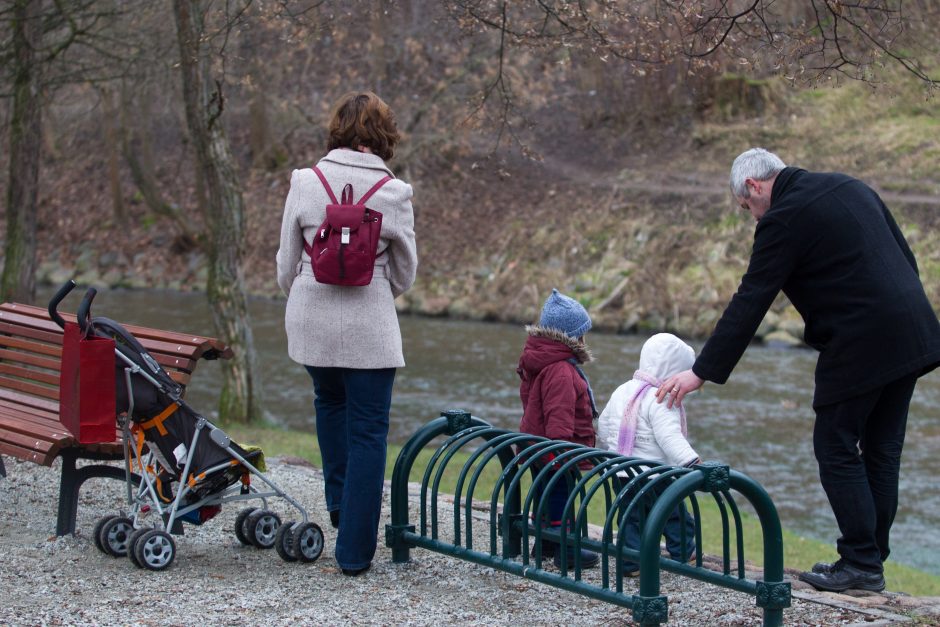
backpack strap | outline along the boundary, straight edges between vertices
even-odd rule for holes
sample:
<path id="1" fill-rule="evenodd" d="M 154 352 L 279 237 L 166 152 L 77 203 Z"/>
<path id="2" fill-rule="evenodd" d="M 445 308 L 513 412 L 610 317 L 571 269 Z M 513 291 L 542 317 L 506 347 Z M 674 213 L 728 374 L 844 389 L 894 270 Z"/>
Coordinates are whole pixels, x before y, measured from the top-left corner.
<path id="1" fill-rule="evenodd" d="M 334 193 L 323 174 L 317 166 L 313 166 L 313 170 L 317 175 L 328 194 L 333 204 L 339 204 L 336 198 Z"/>
<path id="2" fill-rule="evenodd" d="M 357 204 L 364 205 L 366 201 L 386 183 L 394 178 L 387 175 L 379 181 L 361 197 Z"/>
<path id="3" fill-rule="evenodd" d="M 394 177 L 386 175 L 370 188 L 362 197 L 357 204 L 362 205 L 376 192 L 386 183 Z M 328 194 L 333 204 L 339 204 L 333 191 L 323 174 L 317 166 L 313 166 L 313 170 L 317 175 Z M 348 203 L 346 199 L 345 189 L 344 187 L 343 204 L 353 204 L 352 203 L 352 196 L 350 192 Z M 351 185 L 347 186 L 351 191 Z"/>

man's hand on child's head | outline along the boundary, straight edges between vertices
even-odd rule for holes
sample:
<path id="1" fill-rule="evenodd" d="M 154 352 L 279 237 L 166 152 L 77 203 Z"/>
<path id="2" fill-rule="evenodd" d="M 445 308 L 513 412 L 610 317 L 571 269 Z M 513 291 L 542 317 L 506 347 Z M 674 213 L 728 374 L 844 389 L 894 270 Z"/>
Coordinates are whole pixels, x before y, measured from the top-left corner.
<path id="1" fill-rule="evenodd" d="M 704 380 L 700 378 L 690 369 L 667 378 L 657 391 L 656 395 L 658 403 L 661 403 L 668 398 L 667 405 L 669 409 L 680 405 L 685 395 L 699 389 L 704 384 Z"/>

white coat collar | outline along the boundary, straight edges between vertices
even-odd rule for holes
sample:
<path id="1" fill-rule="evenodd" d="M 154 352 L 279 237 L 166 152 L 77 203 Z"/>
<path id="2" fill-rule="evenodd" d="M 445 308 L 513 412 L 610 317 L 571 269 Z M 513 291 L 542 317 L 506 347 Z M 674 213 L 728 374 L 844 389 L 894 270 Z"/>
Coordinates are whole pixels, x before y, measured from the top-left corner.
<path id="1" fill-rule="evenodd" d="M 394 176 L 380 157 L 376 155 L 348 149 L 337 148 L 330 151 L 322 160 L 349 166 L 374 169 L 382 171 L 386 173 L 390 176 Z"/>

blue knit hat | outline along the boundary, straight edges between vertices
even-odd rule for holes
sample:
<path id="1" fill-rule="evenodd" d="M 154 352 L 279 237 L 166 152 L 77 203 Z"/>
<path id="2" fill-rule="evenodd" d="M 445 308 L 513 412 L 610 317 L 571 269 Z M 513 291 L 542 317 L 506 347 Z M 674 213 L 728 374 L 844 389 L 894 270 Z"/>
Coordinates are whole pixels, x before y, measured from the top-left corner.
<path id="1" fill-rule="evenodd" d="M 539 327 L 556 329 L 574 340 L 586 334 L 593 326 L 589 315 L 585 308 L 577 301 L 560 293 L 557 289 L 553 289 L 552 294 L 548 297 L 543 306 L 539 323 Z"/>

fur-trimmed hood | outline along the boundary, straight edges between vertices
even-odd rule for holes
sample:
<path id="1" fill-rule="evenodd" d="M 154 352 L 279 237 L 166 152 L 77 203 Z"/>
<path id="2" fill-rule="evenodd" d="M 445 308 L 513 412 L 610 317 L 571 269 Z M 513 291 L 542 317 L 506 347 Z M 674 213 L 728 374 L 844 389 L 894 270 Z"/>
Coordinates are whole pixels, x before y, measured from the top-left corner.
<path id="1" fill-rule="evenodd" d="M 585 343 L 574 339 L 555 329 L 542 327 L 537 325 L 526 325 L 526 331 L 529 337 L 527 341 L 523 355 L 527 368 L 537 372 L 546 365 L 573 357 L 581 364 L 593 361 L 593 356 Z M 526 359 L 527 354 L 532 354 L 532 359 Z M 545 341 L 532 341 L 540 339 Z M 556 348 L 553 344 L 560 345 Z"/>

